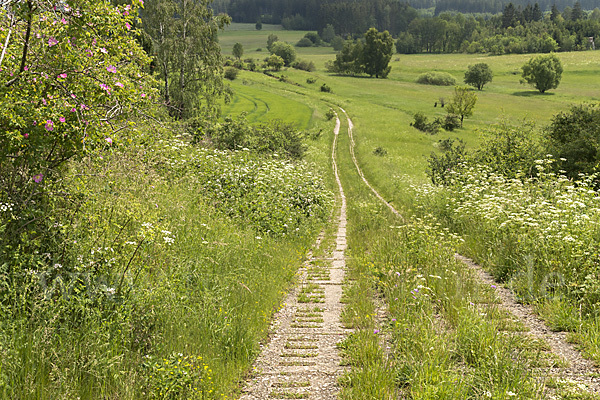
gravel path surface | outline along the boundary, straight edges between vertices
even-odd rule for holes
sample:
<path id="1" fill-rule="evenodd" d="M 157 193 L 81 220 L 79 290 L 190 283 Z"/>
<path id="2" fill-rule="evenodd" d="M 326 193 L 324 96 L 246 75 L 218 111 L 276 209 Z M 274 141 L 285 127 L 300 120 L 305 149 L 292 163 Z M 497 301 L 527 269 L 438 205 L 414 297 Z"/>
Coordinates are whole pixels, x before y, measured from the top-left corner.
<path id="1" fill-rule="evenodd" d="M 319 259 L 314 257 L 312 251 L 300 272 L 300 283 L 289 295 L 283 308 L 276 314 L 270 330 L 270 342 L 264 348 L 254 366 L 255 375 L 248 383 L 243 391 L 242 400 L 259 399 L 296 399 L 331 400 L 336 399 L 339 390 L 338 378 L 346 369 L 339 364 L 341 360 L 336 346 L 349 331 L 340 323 L 342 288 L 346 264 L 345 256 L 346 244 L 346 200 L 338 172 L 335 154 L 340 127 L 340 121 L 338 117 L 334 131 L 335 137 L 332 152 L 333 169 L 338 186 L 341 205 L 335 236 L 335 247 L 327 257 Z M 324 234 L 320 234 L 313 248 L 318 249 L 324 239 Z"/>

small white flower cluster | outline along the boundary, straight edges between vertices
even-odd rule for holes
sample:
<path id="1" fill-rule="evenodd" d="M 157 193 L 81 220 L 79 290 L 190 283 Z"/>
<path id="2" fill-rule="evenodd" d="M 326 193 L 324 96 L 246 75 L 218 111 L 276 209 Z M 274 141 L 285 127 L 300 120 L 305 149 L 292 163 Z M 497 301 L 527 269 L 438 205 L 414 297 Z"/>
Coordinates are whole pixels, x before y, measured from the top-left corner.
<path id="1" fill-rule="evenodd" d="M 165 230 L 161 230 L 161 232 L 164 236 L 163 237 L 164 243 L 168 245 L 173 245 L 171 244 L 175 243 L 175 239 L 171 236 L 173 236 L 171 231 Z"/>
<path id="2" fill-rule="evenodd" d="M 14 204 L 8 203 L 0 203 L 0 212 L 9 212 L 13 210 Z"/>

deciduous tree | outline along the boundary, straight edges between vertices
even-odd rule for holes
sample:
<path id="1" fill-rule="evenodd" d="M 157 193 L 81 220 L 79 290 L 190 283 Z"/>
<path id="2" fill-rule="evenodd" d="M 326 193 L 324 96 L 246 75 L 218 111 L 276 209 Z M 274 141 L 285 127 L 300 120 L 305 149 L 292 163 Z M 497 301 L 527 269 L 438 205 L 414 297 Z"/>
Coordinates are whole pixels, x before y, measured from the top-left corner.
<path id="1" fill-rule="evenodd" d="M 158 77 L 162 83 L 162 94 L 172 116 L 179 118 L 195 117 L 202 115 L 213 117 L 219 113 L 217 99 L 227 95 L 222 79 L 223 61 L 217 38 L 217 32 L 230 22 L 227 16 L 214 17 L 207 0 L 146 0 L 146 9 L 142 15 L 143 27 L 152 38 L 154 43 L 156 68 Z"/>
<path id="2" fill-rule="evenodd" d="M 459 116 L 461 123 L 462 128 L 464 118 L 468 117 L 473 115 L 473 111 L 477 100 L 477 95 L 472 92 L 470 88 L 462 86 L 457 86 L 453 97 L 450 103 L 446 107 L 446 111 L 451 114 L 455 114 Z"/>
<path id="3" fill-rule="evenodd" d="M 492 81 L 493 75 L 492 71 L 487 63 L 479 63 L 468 67 L 468 69 L 465 73 L 464 82 L 474 87 L 475 87 L 479 90 L 483 89 L 484 85 Z"/>
<path id="4" fill-rule="evenodd" d="M 240 43 L 238 42 L 234 44 L 232 52 L 234 56 L 235 57 L 239 59 L 237 60 L 241 59 L 242 56 L 244 52 L 243 45 Z"/>
<path id="5" fill-rule="evenodd" d="M 394 48 L 394 42 L 392 37 L 388 31 L 379 32 L 374 28 L 370 28 L 365 35 L 365 44 L 363 50 L 363 59 L 364 71 L 371 76 L 386 78 L 391 70 L 389 63 L 392 57 Z"/>
<path id="6" fill-rule="evenodd" d="M 563 69 L 560 59 L 554 54 L 547 55 L 539 55 L 532 58 L 524 65 L 522 67 L 522 82 L 526 82 L 536 88 L 540 93 L 544 93 L 546 90 L 557 88 L 561 80 Z"/>

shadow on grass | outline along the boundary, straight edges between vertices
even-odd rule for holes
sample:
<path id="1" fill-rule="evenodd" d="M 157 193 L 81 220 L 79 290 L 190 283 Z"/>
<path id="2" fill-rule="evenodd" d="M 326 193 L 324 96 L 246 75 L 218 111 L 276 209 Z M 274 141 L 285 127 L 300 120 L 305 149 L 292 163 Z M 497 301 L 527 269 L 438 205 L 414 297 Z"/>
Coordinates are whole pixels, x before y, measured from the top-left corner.
<path id="1" fill-rule="evenodd" d="M 556 93 L 551 93 L 547 92 L 541 93 L 538 91 L 530 90 L 532 91 L 524 91 L 514 92 L 513 94 L 514 96 L 525 97 L 545 96 L 552 96 Z"/>

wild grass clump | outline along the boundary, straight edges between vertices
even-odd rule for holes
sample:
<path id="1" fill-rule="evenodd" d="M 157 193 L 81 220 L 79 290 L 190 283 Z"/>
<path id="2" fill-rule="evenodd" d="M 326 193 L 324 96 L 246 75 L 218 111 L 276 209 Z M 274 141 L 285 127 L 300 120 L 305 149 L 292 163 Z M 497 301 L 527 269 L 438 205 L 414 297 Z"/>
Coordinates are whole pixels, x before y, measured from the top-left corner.
<path id="1" fill-rule="evenodd" d="M 259 350 L 258 343 L 264 338 L 271 314 L 277 310 L 283 295 L 330 204 L 330 196 L 307 166 L 244 154 L 198 149 L 161 131 L 162 140 L 142 130 L 109 151 L 94 152 L 84 160 L 70 163 L 62 179 L 46 188 L 53 195 L 43 209 L 49 230 L 45 235 L 23 222 L 22 235 L 0 238 L 2 264 L 0 299 L 0 398 L 65 398 L 176 399 L 185 398 L 222 399 L 229 395 Z M 0 226 L 5 227 L 8 218 L 20 221 L 12 206 L 3 205 Z M 244 210 L 243 202 L 252 203 L 254 195 L 257 201 Z M 272 234 L 266 233 L 264 221 L 268 221 Z M 263 191 L 268 189 L 278 194 L 268 197 Z M 255 174 L 251 181 L 242 175 Z"/>
<path id="2" fill-rule="evenodd" d="M 452 86 L 456 85 L 456 80 L 450 73 L 444 72 L 432 71 L 434 72 L 429 72 L 419 75 L 416 81 L 417 83 L 422 84 L 442 86 Z"/>

